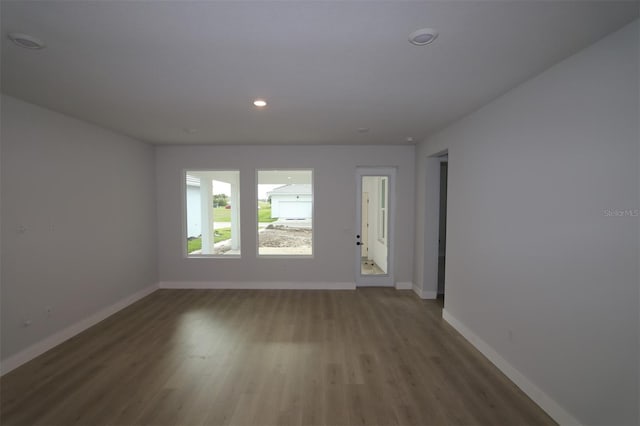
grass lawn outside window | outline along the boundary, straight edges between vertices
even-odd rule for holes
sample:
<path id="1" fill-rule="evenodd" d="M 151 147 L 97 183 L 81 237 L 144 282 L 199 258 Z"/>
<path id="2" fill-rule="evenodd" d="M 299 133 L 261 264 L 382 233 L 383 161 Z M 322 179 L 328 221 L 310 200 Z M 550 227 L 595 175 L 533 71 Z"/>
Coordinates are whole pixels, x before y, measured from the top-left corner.
<path id="1" fill-rule="evenodd" d="M 267 202 L 260 202 L 259 205 L 260 206 L 258 219 L 260 223 L 268 223 L 276 221 L 278 218 L 271 218 L 271 205 Z M 231 222 L 231 210 L 224 207 L 216 207 L 214 210 L 214 222 Z M 226 228 L 216 229 L 214 235 L 214 243 L 216 243 L 231 239 L 231 228 Z M 189 239 L 187 243 L 187 253 L 193 253 L 194 251 L 201 250 L 202 246 L 202 241 L 201 237 Z"/>

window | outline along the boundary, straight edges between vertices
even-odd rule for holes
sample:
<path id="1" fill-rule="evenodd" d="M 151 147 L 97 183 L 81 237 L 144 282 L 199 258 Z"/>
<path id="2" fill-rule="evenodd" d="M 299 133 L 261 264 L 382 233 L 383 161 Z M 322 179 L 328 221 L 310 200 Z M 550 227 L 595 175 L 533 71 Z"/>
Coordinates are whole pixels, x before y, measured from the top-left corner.
<path id="1" fill-rule="evenodd" d="M 258 247 L 258 256 L 311 256 L 313 248 L 313 170 L 257 170 L 257 199 Z"/>
<path id="2" fill-rule="evenodd" d="M 239 171 L 215 171 L 191 170 L 185 172 L 186 216 L 186 252 L 188 257 L 227 256 L 240 256 Z"/>
<path id="3" fill-rule="evenodd" d="M 387 208 L 388 204 L 387 200 L 388 184 L 388 177 L 381 177 L 379 180 L 380 185 L 379 192 L 380 196 L 379 197 L 378 224 L 378 237 L 379 241 L 383 243 L 386 242 L 387 226 Z"/>

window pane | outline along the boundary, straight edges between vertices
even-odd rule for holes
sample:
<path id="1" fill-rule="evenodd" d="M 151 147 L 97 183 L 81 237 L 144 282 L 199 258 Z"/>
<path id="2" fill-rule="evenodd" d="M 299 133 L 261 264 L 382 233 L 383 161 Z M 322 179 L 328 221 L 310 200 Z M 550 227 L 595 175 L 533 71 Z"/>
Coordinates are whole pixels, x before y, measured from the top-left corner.
<path id="1" fill-rule="evenodd" d="M 239 202 L 239 171 L 186 171 L 186 225 L 187 255 L 191 257 L 240 255 L 240 225 Z"/>
<path id="2" fill-rule="evenodd" d="M 308 256 L 312 255 L 313 227 L 313 181 L 312 170 L 258 170 L 257 175 L 257 190 L 258 198 L 257 202 L 258 230 L 258 255 L 266 255 Z"/>

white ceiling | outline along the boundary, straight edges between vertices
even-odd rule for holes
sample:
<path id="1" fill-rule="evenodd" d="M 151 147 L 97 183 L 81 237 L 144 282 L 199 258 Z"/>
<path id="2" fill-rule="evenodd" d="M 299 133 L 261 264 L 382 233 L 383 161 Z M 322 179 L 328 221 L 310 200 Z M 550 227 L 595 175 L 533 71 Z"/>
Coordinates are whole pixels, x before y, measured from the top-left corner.
<path id="1" fill-rule="evenodd" d="M 5 1 L 1 2 L 2 54 L 2 92 L 152 143 L 241 143 L 352 144 L 405 143 L 408 136 L 419 140 L 454 120 L 470 112 L 542 70 L 638 17 L 638 2 L 464 1 L 226 1 Z M 17 48 L 5 36 L 12 31 L 27 33 L 46 41 L 46 49 L 38 51 Z M 407 41 L 408 34 L 421 27 L 435 27 L 441 34 L 433 45 L 416 48 Z M 267 98 L 268 108 L 259 111 L 250 104 L 255 97 Z M 371 129 L 366 133 L 357 132 L 360 127 Z"/>

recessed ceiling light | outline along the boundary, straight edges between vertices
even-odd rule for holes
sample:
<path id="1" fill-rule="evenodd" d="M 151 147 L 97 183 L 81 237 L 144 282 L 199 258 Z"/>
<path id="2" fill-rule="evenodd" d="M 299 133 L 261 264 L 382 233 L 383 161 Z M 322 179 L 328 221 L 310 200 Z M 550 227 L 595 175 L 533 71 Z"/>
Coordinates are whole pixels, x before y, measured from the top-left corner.
<path id="1" fill-rule="evenodd" d="M 266 107 L 267 103 L 264 99 L 256 99 L 253 101 L 253 105 L 259 108 L 261 108 Z"/>
<path id="2" fill-rule="evenodd" d="M 414 137 L 410 137 L 412 136 L 408 137 L 407 136 L 406 141 L 410 143 L 414 142 L 415 138 L 414 140 Z"/>
<path id="3" fill-rule="evenodd" d="M 183 131 L 188 134 L 193 134 L 197 133 L 197 129 L 193 128 L 183 128 Z"/>
<path id="4" fill-rule="evenodd" d="M 360 133 L 365 133 L 369 132 L 369 128 L 363 127 L 359 128 L 356 130 Z"/>
<path id="5" fill-rule="evenodd" d="M 44 42 L 32 36 L 26 34 L 13 32 L 8 34 L 8 38 L 20 47 L 24 48 L 37 50 L 38 49 L 43 49 L 45 46 Z"/>
<path id="6" fill-rule="evenodd" d="M 409 35 L 409 42 L 417 46 L 422 46 L 427 45 L 431 43 L 438 37 L 438 33 L 436 30 L 429 28 L 424 28 L 415 31 Z"/>

